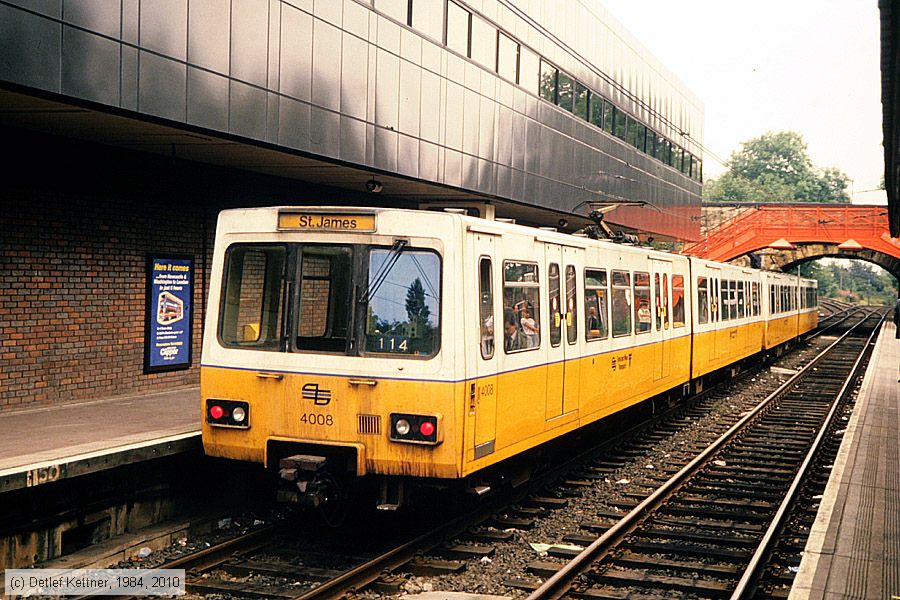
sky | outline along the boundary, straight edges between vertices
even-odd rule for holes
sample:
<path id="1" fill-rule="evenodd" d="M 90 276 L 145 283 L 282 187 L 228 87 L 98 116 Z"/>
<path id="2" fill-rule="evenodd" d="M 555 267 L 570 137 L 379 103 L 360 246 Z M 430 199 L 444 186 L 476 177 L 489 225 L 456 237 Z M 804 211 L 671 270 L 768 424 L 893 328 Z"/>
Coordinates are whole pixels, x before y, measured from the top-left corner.
<path id="1" fill-rule="evenodd" d="M 705 114 L 703 146 L 724 161 L 746 141 L 770 131 L 798 131 L 806 141 L 812 162 L 817 167 L 838 167 L 852 179 L 851 188 L 854 203 L 886 202 L 885 193 L 877 189 L 884 169 L 880 91 L 880 24 L 877 0 L 756 0 L 752 2 L 712 0 L 596 0 L 703 102 Z M 719 176 L 726 168 L 707 152 L 704 158 L 704 179 Z"/>

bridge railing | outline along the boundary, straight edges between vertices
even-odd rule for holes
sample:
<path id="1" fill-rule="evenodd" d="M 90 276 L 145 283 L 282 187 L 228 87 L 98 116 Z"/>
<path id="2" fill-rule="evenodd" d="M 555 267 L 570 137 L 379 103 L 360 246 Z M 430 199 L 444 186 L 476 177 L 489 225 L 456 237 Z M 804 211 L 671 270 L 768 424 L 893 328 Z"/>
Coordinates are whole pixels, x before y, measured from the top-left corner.
<path id="1" fill-rule="evenodd" d="M 839 244 L 852 237 L 880 238 L 887 229 L 887 208 L 882 206 L 828 205 L 809 205 L 783 204 L 776 206 L 759 206 L 748 209 L 720 226 L 707 231 L 706 237 L 698 243 L 685 246 L 682 253 L 711 258 L 720 258 L 736 248 L 748 246 L 763 247 L 778 239 L 809 241 L 815 240 Z"/>

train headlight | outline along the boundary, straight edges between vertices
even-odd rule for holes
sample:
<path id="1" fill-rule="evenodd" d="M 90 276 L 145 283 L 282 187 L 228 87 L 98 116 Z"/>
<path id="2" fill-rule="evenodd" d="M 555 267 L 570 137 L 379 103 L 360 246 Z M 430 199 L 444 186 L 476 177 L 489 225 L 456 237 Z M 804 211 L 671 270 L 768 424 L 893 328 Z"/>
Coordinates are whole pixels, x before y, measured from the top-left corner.
<path id="1" fill-rule="evenodd" d="M 390 413 L 390 420 L 391 425 L 389 437 L 391 441 L 427 445 L 436 445 L 442 443 L 442 429 L 440 425 L 441 415 L 425 415 Z"/>
<path id="2" fill-rule="evenodd" d="M 249 420 L 249 403 L 244 401 L 225 400 L 217 399 L 206 399 L 206 422 L 210 425 L 217 427 L 227 427 L 234 428 L 249 429 L 250 425 Z"/>
<path id="3" fill-rule="evenodd" d="M 406 436 L 409 432 L 411 428 L 409 422 L 405 419 L 400 419 L 396 421 L 394 429 L 398 435 L 402 436 Z"/>

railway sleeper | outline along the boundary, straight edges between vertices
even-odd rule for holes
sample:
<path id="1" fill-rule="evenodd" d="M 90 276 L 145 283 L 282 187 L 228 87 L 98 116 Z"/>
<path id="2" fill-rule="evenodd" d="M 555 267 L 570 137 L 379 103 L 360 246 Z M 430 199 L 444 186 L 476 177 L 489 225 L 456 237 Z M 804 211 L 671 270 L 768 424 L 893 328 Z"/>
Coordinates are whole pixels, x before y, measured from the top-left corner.
<path id="1" fill-rule="evenodd" d="M 703 509 L 687 506 L 683 507 L 670 505 L 663 507 L 659 510 L 659 514 L 721 520 L 734 520 L 755 523 L 769 523 L 771 519 L 772 514 L 762 514 L 736 510 L 721 510 Z"/>
<path id="2" fill-rule="evenodd" d="M 666 529 L 653 527 L 635 531 L 632 536 L 638 539 L 676 540 L 689 541 L 704 544 L 712 544 L 754 548 L 758 546 L 759 541 L 757 537 L 743 537 L 720 534 L 708 529 L 704 532 Z"/>
<path id="3" fill-rule="evenodd" d="M 639 550 L 645 553 L 663 554 L 672 557 L 690 556 L 706 558 L 719 561 L 745 561 L 751 557 L 752 552 L 748 550 L 732 549 L 727 549 L 719 547 L 703 546 L 691 544 L 680 544 L 660 543 L 648 541 L 635 540 L 627 543 L 627 549 L 632 551 Z"/>
<path id="4" fill-rule="evenodd" d="M 404 565 L 401 569 L 414 575 L 419 576 L 436 576 L 459 573 L 466 569 L 466 564 L 464 561 L 450 560 L 442 560 L 431 558 L 416 557 Z"/>
<path id="5" fill-rule="evenodd" d="M 775 488 L 770 491 L 764 491 L 753 486 L 734 484 L 720 484 L 716 485 L 700 484 L 693 484 L 689 490 L 698 492 L 704 495 L 714 495 L 721 497 L 742 498 L 750 495 L 760 500 L 771 500 L 779 503 L 784 496 L 782 488 Z"/>
<path id="6" fill-rule="evenodd" d="M 629 586 L 648 587 L 670 591 L 680 591 L 688 593 L 697 593 L 701 594 L 720 593 L 725 594 L 730 592 L 734 584 L 730 581 L 721 581 L 683 577 L 677 577 L 653 573 L 642 570 L 624 569 L 626 570 L 608 570 L 598 577 L 598 582 L 623 586 Z"/>
<path id="7" fill-rule="evenodd" d="M 229 597 L 271 599 L 278 600 L 282 599 L 287 600 L 296 598 L 297 590 L 280 589 L 273 586 L 249 581 L 234 581 L 211 578 L 196 578 L 186 581 L 186 589 L 190 594 L 215 595 Z"/>
<path id="8" fill-rule="evenodd" d="M 751 533 L 757 533 L 762 534 L 766 528 L 763 524 L 752 524 L 729 520 L 716 520 L 689 518 L 665 517 L 657 516 L 653 519 L 655 524 L 669 526 L 683 526 L 721 530 L 721 529 Z"/>
<path id="9" fill-rule="evenodd" d="M 243 577 L 254 574 L 275 577 L 298 579 L 309 579 L 319 581 L 326 581 L 341 575 L 343 571 L 331 569 L 299 566 L 286 563 L 261 561 L 256 561 L 227 562 L 221 567 L 226 573 L 238 577 Z"/>
<path id="10" fill-rule="evenodd" d="M 714 564 L 685 560 L 670 560 L 633 552 L 625 552 L 613 558 L 612 562 L 617 565 L 630 568 L 663 569 L 669 569 L 675 571 L 685 571 L 711 577 L 717 577 L 725 579 L 737 577 L 742 573 L 742 569 L 735 565 Z"/>
<path id="11" fill-rule="evenodd" d="M 777 502 L 769 502 L 757 499 L 757 497 L 754 493 L 752 500 L 747 498 L 723 497 L 718 495 L 706 494 L 701 495 L 693 494 L 684 494 L 678 497 L 678 501 L 686 503 L 690 503 L 706 505 L 719 505 L 749 508 L 767 510 L 775 510 L 781 504 Z"/>

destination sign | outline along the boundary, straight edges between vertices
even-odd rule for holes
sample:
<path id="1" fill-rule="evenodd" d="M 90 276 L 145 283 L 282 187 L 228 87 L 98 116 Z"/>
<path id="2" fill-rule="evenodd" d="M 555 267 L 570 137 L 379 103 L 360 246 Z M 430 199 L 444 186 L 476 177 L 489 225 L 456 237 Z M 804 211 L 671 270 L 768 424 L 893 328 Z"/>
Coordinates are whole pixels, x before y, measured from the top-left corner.
<path id="1" fill-rule="evenodd" d="M 339 214 L 285 212 L 278 215 L 278 229 L 285 229 L 315 231 L 348 231 L 371 232 L 376 231 L 374 214 Z"/>

